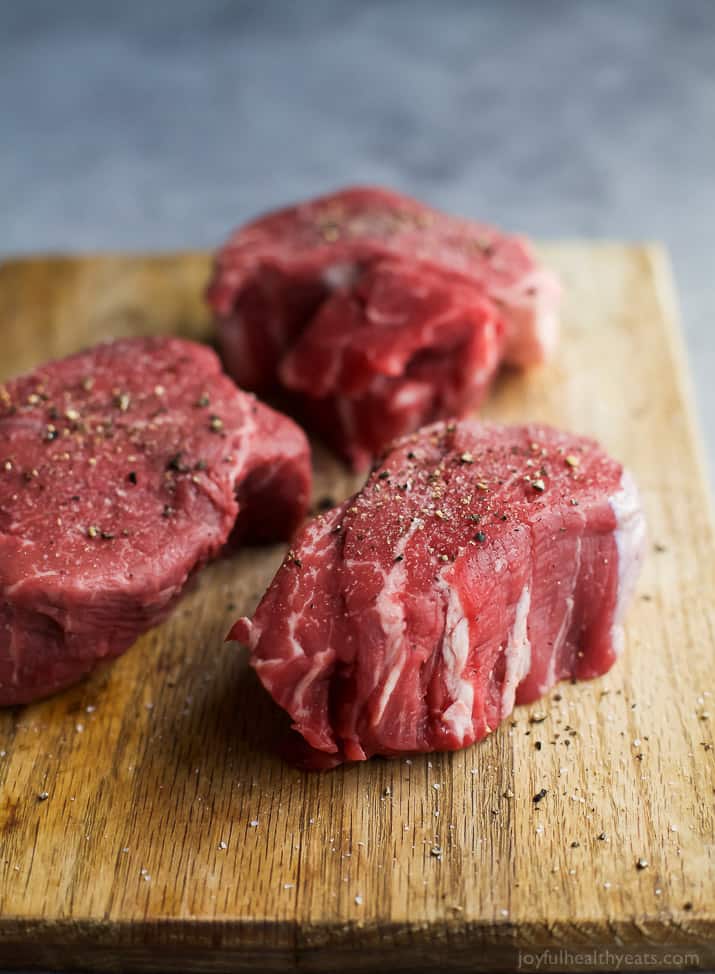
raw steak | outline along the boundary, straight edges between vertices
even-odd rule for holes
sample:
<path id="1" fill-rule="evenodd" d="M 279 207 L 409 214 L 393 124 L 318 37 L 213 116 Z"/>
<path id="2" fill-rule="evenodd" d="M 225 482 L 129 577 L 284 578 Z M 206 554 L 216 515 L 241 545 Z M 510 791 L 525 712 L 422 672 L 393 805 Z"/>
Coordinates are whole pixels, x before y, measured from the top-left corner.
<path id="1" fill-rule="evenodd" d="M 207 297 L 217 317 L 220 341 L 227 369 L 245 388 L 268 390 L 279 386 L 293 394 L 295 406 L 355 467 L 362 467 L 396 435 L 411 432 L 423 423 L 447 415 L 463 415 L 480 403 L 501 360 L 524 367 L 543 360 L 555 345 L 560 288 L 554 276 L 538 264 L 526 240 L 438 212 L 411 198 L 381 189 L 356 188 L 346 190 L 264 216 L 238 230 L 219 253 Z"/>
<path id="2" fill-rule="evenodd" d="M 309 523 L 299 534 L 252 619 L 238 620 L 229 637 L 248 643 L 255 671 L 274 699 L 287 711 L 310 748 L 306 763 L 317 768 L 370 756 L 461 749 L 491 733 L 518 702 L 534 701 L 564 677 L 590 678 L 610 669 L 623 646 L 622 620 L 639 572 L 646 531 L 634 482 L 595 442 L 543 426 L 501 427 L 468 421 L 434 424 L 395 444 L 370 475 L 366 485 L 349 501 Z"/>
<path id="3" fill-rule="evenodd" d="M 233 531 L 237 539 L 262 541 L 287 537 L 305 514 L 310 484 L 309 450 L 304 434 L 293 422 L 240 391 L 221 371 L 217 356 L 207 347 L 176 339 L 123 339 L 44 366 L 0 388 L 0 705 L 23 703 L 59 690 L 87 674 L 98 660 L 122 654 L 142 632 L 163 619 L 191 574 L 220 551 Z"/>

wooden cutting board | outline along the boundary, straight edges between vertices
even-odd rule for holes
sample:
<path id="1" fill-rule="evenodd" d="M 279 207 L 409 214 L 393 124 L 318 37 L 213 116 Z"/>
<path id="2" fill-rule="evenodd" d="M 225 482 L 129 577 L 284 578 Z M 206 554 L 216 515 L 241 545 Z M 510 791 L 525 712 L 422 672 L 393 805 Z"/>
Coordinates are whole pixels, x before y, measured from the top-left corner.
<path id="1" fill-rule="evenodd" d="M 636 473 L 647 509 L 652 543 L 629 622 L 626 656 L 605 679 L 557 688 L 545 701 L 518 711 L 486 742 L 460 753 L 363 764 L 320 775 L 297 772 L 274 756 L 272 747 L 285 724 L 235 647 L 222 641 L 233 619 L 254 606 L 282 556 L 280 547 L 245 552 L 208 568 L 165 625 L 147 634 L 126 656 L 77 688 L 41 704 L 0 713 L 0 960 L 4 965 L 119 970 L 394 970 L 413 967 L 482 970 L 534 969 L 543 949 L 542 971 L 632 966 L 669 968 L 715 962 L 714 777 L 715 675 L 715 548 L 709 498 L 667 260 L 657 247 L 569 244 L 544 248 L 545 258 L 562 274 L 566 291 L 562 345 L 555 363 L 539 372 L 503 376 L 486 412 L 505 421 L 544 420 L 595 435 Z M 31 259 L 0 264 L 0 379 L 108 336 L 170 331 L 203 339 L 212 335 L 201 295 L 210 265 L 206 254 Z M 318 452 L 316 496 L 342 497 L 351 480 L 324 452 Z M 531 798 L 543 787 L 549 794 L 536 806 Z"/>

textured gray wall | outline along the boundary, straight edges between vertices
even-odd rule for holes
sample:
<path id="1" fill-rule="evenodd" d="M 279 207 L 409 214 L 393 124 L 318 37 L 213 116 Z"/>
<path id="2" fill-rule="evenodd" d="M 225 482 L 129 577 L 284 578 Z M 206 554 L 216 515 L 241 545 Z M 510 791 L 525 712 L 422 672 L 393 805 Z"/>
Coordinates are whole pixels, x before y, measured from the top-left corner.
<path id="1" fill-rule="evenodd" d="M 673 253 L 703 422 L 715 465 L 715 266 L 715 2 L 711 0 L 437 0 L 221 2 L 217 0 L 109 3 L 0 0 L 0 251 L 213 246 L 237 222 L 275 204 L 355 181 L 383 182 L 414 193 L 438 205 L 543 237 L 591 236 L 664 239 Z"/>

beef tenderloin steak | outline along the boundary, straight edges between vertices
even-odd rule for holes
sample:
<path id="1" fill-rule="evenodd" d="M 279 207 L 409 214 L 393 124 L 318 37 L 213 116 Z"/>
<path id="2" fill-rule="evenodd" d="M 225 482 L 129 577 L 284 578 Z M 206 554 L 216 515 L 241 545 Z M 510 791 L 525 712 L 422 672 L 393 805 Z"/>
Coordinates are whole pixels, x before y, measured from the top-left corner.
<path id="1" fill-rule="evenodd" d="M 554 275 L 538 263 L 528 242 L 490 227 L 443 214 L 409 197 L 383 189 L 354 187 L 266 215 L 237 230 L 218 254 L 207 296 L 217 318 L 219 337 L 227 369 L 243 387 L 264 391 L 279 387 L 291 394 L 296 408 L 355 468 L 361 468 L 395 436 L 411 432 L 423 423 L 449 415 L 463 415 L 481 403 L 500 361 L 523 366 L 542 361 L 555 346 L 560 288 Z"/>
<path id="2" fill-rule="evenodd" d="M 292 422 L 238 389 L 223 372 L 215 353 L 205 346 L 173 338 L 141 338 L 115 341 L 49 364 L 0 386 L 0 705 L 24 703 L 69 686 L 90 671 L 99 660 L 120 655 L 141 633 L 165 617 L 192 574 L 223 548 L 232 533 L 237 540 L 275 540 L 287 537 L 305 514 L 310 486 L 309 449 L 303 432 Z"/>
<path id="3" fill-rule="evenodd" d="M 268 692 L 286 710 L 309 747 L 305 763 L 316 768 L 372 756 L 460 749 L 486 736 L 521 702 L 533 701 L 565 677 L 590 678 L 608 671 L 623 648 L 623 615 L 636 582 L 644 547 L 645 527 L 633 478 L 591 440 L 543 426 L 506 427 L 467 421 L 432 425 L 393 445 L 355 497 L 308 524 L 296 539 L 252 619 L 239 619 L 229 636 L 249 645 L 251 662 Z"/>

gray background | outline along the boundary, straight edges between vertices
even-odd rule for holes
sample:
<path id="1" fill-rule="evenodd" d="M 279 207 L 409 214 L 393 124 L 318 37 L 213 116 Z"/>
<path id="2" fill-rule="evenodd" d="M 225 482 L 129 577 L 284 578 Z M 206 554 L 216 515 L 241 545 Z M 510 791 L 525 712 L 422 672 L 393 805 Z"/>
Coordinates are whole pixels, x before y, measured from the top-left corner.
<path id="1" fill-rule="evenodd" d="M 673 255 L 711 467 L 715 467 L 715 266 L 715 0 L 442 0 L 231 2 L 216 0 L 106 3 L 0 0 L 0 252 L 129 248 L 212 247 L 236 223 L 267 207 L 354 181 L 379 182 L 404 189 L 437 205 L 542 237 L 661 238 Z"/>

